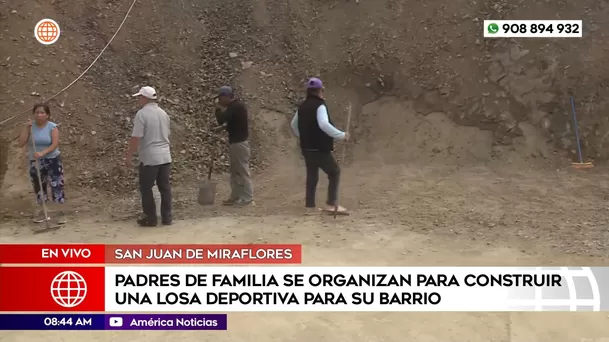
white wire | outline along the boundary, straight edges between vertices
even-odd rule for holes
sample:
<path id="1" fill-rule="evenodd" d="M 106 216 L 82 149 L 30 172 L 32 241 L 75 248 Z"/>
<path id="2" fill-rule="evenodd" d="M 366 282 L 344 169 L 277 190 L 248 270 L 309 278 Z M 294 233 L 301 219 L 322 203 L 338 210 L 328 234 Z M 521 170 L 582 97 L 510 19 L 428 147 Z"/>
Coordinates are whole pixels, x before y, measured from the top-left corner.
<path id="1" fill-rule="evenodd" d="M 78 81 L 89 71 L 102 55 L 112 42 L 119 32 L 126 21 L 130 13 L 137 1 L 138 0 L 133 0 L 133 1 L 121 23 L 114 34 L 99 54 L 93 61 L 78 77 L 65 87 L 57 93 L 49 98 L 42 102 L 47 102 L 53 99 L 68 89 Z M 0 126 L 28 112 L 30 110 L 28 109 L 0 122 Z"/>

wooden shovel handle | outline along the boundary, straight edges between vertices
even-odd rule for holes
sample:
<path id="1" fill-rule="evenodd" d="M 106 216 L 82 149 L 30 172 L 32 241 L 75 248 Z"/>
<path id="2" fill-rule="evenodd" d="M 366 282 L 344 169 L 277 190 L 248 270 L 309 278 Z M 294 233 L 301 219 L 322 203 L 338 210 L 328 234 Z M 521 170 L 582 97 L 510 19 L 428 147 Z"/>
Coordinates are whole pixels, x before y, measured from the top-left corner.
<path id="1" fill-rule="evenodd" d="M 211 180 L 211 175 L 212 177 L 215 156 L 213 155 L 212 154 L 210 161 L 210 163 L 208 173 L 208 180 Z"/>
<path id="2" fill-rule="evenodd" d="M 352 110 L 352 106 L 350 102 L 347 107 L 348 115 L 347 114 L 347 119 L 346 132 L 349 132 Z M 347 148 L 345 143 L 342 150 L 341 160 L 340 161 L 340 166 L 341 170 L 343 169 L 345 161 L 346 155 L 346 150 Z M 335 204 L 334 213 L 333 212 L 334 219 L 336 219 L 338 211 L 338 198 Z"/>

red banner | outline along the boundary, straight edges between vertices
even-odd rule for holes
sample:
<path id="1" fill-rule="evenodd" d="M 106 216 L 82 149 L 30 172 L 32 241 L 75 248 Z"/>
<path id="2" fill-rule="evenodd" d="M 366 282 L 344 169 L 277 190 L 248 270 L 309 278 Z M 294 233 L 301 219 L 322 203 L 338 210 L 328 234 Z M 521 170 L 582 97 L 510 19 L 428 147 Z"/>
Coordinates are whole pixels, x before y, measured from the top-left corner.
<path id="1" fill-rule="evenodd" d="M 101 264 L 105 263 L 105 246 L 101 244 L 4 244 L 0 244 L 0 264 Z"/>

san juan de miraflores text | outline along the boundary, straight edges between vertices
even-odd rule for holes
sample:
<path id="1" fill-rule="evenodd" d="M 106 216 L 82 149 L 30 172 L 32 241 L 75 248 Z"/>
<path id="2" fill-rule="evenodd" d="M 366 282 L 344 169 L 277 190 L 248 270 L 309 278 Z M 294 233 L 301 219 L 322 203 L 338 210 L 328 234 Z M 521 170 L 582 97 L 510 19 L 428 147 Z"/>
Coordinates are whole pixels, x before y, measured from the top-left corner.
<path id="1" fill-rule="evenodd" d="M 305 292 L 300 295 L 287 291 L 283 292 L 264 291 L 256 292 L 211 292 L 197 293 L 196 291 L 182 292 L 156 293 L 120 291 L 119 288 L 147 287 L 259 287 L 263 288 L 284 287 L 340 288 L 349 287 L 376 287 L 401 288 L 414 286 L 419 287 L 525 287 L 563 286 L 560 274 L 469 274 L 463 277 L 441 274 L 407 274 L 403 275 L 383 274 L 350 275 L 332 274 L 286 274 L 281 277 L 259 274 L 234 275 L 218 274 L 188 274 L 181 276 L 177 274 L 136 274 L 130 275 L 116 274 L 115 279 L 115 302 L 120 305 L 138 304 L 143 305 L 232 305 L 236 304 L 247 305 L 348 305 L 368 305 L 376 303 L 383 305 L 435 305 L 441 302 L 440 294 L 435 292 L 353 292 L 346 296 L 339 292 Z"/>

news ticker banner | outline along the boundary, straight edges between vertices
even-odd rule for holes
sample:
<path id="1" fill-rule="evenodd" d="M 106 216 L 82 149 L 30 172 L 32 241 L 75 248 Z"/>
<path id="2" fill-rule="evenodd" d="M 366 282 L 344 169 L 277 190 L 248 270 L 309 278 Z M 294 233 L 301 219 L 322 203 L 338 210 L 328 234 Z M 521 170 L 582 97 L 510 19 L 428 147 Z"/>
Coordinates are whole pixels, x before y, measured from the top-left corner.
<path id="1" fill-rule="evenodd" d="M 225 244 L 187 245 L 150 245 L 76 244 L 49 245 L 39 244 L 0 244 L 0 264 L 143 264 L 300 264 L 302 260 L 302 246 L 297 244 Z"/>
<path id="2" fill-rule="evenodd" d="M 0 330 L 126 330 L 227 330 L 227 315 L 223 314 L 0 314 Z"/>
<path id="3" fill-rule="evenodd" d="M 320 267 L 200 266 L 186 265 L 181 267 L 173 266 L 41 267 L 0 267 L 0 312 L 102 312 L 106 313 L 181 312 L 392 312 L 417 311 L 609 311 L 609 267 Z"/>

